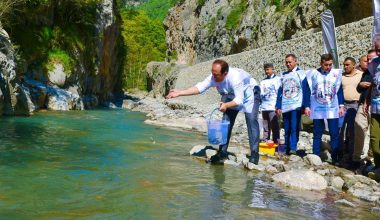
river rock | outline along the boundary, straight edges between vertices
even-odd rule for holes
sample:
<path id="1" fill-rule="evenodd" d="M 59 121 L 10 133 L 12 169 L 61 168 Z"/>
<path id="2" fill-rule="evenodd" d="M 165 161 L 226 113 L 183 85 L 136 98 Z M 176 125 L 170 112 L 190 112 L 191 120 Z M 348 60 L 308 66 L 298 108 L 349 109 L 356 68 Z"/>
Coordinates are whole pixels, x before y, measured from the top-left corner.
<path id="1" fill-rule="evenodd" d="M 378 214 L 380 213 L 380 207 L 372 207 L 371 209 L 371 213 Z"/>
<path id="2" fill-rule="evenodd" d="M 228 160 L 230 160 L 236 162 L 237 160 L 236 156 L 229 154 L 228 156 Z"/>
<path id="3" fill-rule="evenodd" d="M 217 154 L 217 151 L 213 149 L 207 149 L 206 152 L 206 157 L 209 159 L 213 156 Z"/>
<path id="4" fill-rule="evenodd" d="M 344 199 L 342 199 L 340 200 L 335 201 L 335 204 L 339 204 L 344 205 L 349 207 L 353 207 L 353 208 L 357 206 L 352 203 Z"/>
<path id="5" fill-rule="evenodd" d="M 320 175 L 312 171 L 304 170 L 292 170 L 290 171 L 284 172 L 276 174 L 272 177 L 273 180 L 278 183 L 283 184 L 287 186 L 305 190 L 323 190 L 327 188 L 327 181 Z"/>
<path id="6" fill-rule="evenodd" d="M 333 188 L 338 190 L 341 191 L 344 184 L 344 180 L 342 178 L 338 176 L 339 177 L 334 177 L 331 181 L 331 185 Z"/>
<path id="7" fill-rule="evenodd" d="M 251 170 L 264 171 L 265 169 L 265 167 L 261 164 L 259 164 L 257 165 L 250 162 L 249 162 L 244 166 L 248 169 Z"/>
<path id="8" fill-rule="evenodd" d="M 312 154 L 308 154 L 308 155 L 304 157 L 304 159 L 305 163 L 313 166 L 320 166 L 322 165 L 322 161 L 320 157 L 316 155 Z"/>
<path id="9" fill-rule="evenodd" d="M 319 169 L 321 170 L 317 170 L 316 172 L 321 175 L 324 176 L 330 173 L 329 170 L 330 169 Z"/>
<path id="10" fill-rule="evenodd" d="M 296 162 L 302 160 L 302 158 L 296 155 L 290 155 L 289 160 L 293 162 Z"/>
<path id="11" fill-rule="evenodd" d="M 125 109 L 131 109 L 135 108 L 138 104 L 139 103 L 132 100 L 124 99 L 126 100 L 123 100 L 122 108 Z"/>
<path id="12" fill-rule="evenodd" d="M 239 153 L 237 154 L 236 155 L 236 162 L 241 163 L 242 165 L 246 164 L 249 160 L 246 156 L 245 154 Z"/>
<path id="13" fill-rule="evenodd" d="M 350 193 L 354 196 L 366 201 L 373 202 L 377 201 L 379 198 L 379 196 L 375 195 L 373 195 L 373 192 L 362 188 L 359 188 L 353 187 L 348 190 L 349 194 Z"/>
<path id="14" fill-rule="evenodd" d="M 227 159 L 229 160 L 225 160 L 224 163 L 226 165 L 238 166 L 241 164 L 234 162 L 236 161 L 231 160 Z"/>
<path id="15" fill-rule="evenodd" d="M 191 154 L 189 155 L 200 156 L 206 156 L 206 151 L 205 153 L 206 149 L 205 151 L 206 146 L 204 145 L 197 145 L 195 146 L 191 149 L 189 153 Z"/>
<path id="16" fill-rule="evenodd" d="M 278 173 L 279 172 L 274 166 L 270 165 L 270 166 L 265 167 L 265 171 L 270 174 Z"/>

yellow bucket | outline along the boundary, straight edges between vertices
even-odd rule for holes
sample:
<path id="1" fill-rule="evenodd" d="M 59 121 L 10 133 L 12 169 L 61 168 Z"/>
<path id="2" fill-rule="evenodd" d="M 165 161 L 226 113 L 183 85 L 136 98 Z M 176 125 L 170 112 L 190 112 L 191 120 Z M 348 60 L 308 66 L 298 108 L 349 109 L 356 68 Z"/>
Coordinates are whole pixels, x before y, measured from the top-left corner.
<path id="1" fill-rule="evenodd" d="M 275 154 L 275 150 L 278 145 L 276 144 L 271 145 L 273 146 L 268 146 L 268 144 L 264 142 L 263 143 L 259 143 L 259 152 L 266 155 L 273 155 Z"/>

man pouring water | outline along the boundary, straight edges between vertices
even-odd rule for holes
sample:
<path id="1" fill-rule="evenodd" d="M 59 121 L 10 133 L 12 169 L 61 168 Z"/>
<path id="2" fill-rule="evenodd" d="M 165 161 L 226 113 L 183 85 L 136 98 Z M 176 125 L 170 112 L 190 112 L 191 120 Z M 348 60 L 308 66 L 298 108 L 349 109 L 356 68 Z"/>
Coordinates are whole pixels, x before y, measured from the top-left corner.
<path id="1" fill-rule="evenodd" d="M 203 81 L 198 83 L 194 86 L 183 90 L 178 90 L 174 89 L 170 91 L 166 98 L 175 98 L 181 96 L 187 96 L 201 94 L 211 87 L 215 87 L 221 96 L 221 100 L 219 109 L 223 114 L 223 120 L 228 120 L 230 123 L 228 131 L 228 136 L 227 143 L 219 146 L 218 154 L 211 158 L 211 161 L 214 162 L 228 158 L 227 150 L 233 126 L 238 113 L 240 111 L 244 112 L 248 131 L 249 142 L 251 153 L 249 161 L 255 164 L 258 164 L 259 158 L 258 148 L 260 135 L 258 119 L 258 114 L 260 102 L 260 88 L 255 79 L 247 72 L 241 69 L 229 67 L 228 63 L 223 60 L 219 59 L 214 61 L 212 65 L 211 74 Z"/>

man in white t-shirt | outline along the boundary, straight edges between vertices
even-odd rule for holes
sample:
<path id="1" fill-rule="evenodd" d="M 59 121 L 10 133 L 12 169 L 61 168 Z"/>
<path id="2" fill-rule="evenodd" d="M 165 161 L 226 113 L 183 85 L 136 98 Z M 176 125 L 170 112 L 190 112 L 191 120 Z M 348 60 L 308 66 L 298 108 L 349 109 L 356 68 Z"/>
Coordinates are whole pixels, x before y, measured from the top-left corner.
<path id="1" fill-rule="evenodd" d="M 261 104 L 260 109 L 262 113 L 263 123 L 263 140 L 273 140 L 276 144 L 280 136 L 278 117 L 275 112 L 275 107 L 277 98 L 277 94 L 279 89 L 281 85 L 281 78 L 274 74 L 273 65 L 272 63 L 264 64 L 264 69 L 266 77 L 260 82 L 261 94 Z M 272 132 L 272 137 L 271 135 Z"/>
<path id="2" fill-rule="evenodd" d="M 322 54 L 320 63 L 321 67 L 316 70 L 309 70 L 307 73 L 307 80 L 304 87 L 304 99 L 305 115 L 313 119 L 314 126 L 313 131 L 313 153 L 319 156 L 321 152 L 322 136 L 325 127 L 324 123 L 324 119 L 327 119 L 330 137 L 330 143 L 332 151 L 331 155 L 333 164 L 338 164 L 339 138 L 339 117 L 343 116 L 345 111 L 344 108 L 344 101 L 343 90 L 341 86 L 342 78 L 342 70 L 338 69 L 333 69 L 333 56 L 330 54 Z"/>
<path id="3" fill-rule="evenodd" d="M 178 90 L 174 89 L 170 91 L 166 98 L 175 98 L 181 96 L 185 96 L 196 95 L 204 92 L 211 87 L 216 87 L 217 91 L 222 95 L 219 110 L 224 113 L 222 119 L 230 121 L 227 143 L 219 146 L 219 151 L 217 155 L 212 158 L 212 162 L 227 158 L 228 156 L 227 150 L 233 126 L 238 113 L 240 111 L 244 112 L 247 126 L 251 153 L 249 160 L 254 164 L 258 164 L 259 158 L 258 148 L 259 142 L 259 132 L 258 114 L 260 102 L 260 88 L 257 83 L 248 72 L 241 69 L 234 68 L 230 68 L 226 61 L 218 59 L 213 62 L 211 73 L 204 81 L 198 83 L 194 86 L 183 90 Z"/>

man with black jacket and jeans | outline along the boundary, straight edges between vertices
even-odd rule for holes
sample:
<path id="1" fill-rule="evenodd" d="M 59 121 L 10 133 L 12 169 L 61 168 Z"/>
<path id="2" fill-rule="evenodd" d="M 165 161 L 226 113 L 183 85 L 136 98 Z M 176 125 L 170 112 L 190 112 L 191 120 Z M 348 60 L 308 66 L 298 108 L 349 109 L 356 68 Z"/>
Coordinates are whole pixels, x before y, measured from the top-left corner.
<path id="1" fill-rule="evenodd" d="M 355 139 L 352 165 L 351 168 L 356 169 L 360 167 L 360 163 L 361 157 L 364 147 L 365 140 L 369 126 L 369 119 L 368 115 L 363 110 L 363 106 L 365 99 L 368 95 L 369 87 L 372 82 L 372 77 L 368 69 L 365 69 L 360 82 L 357 88 L 357 90 L 361 95 L 359 100 L 359 104 L 357 113 L 355 119 Z M 375 50 L 372 49 L 367 52 L 367 60 L 369 64 L 377 55 Z"/>

